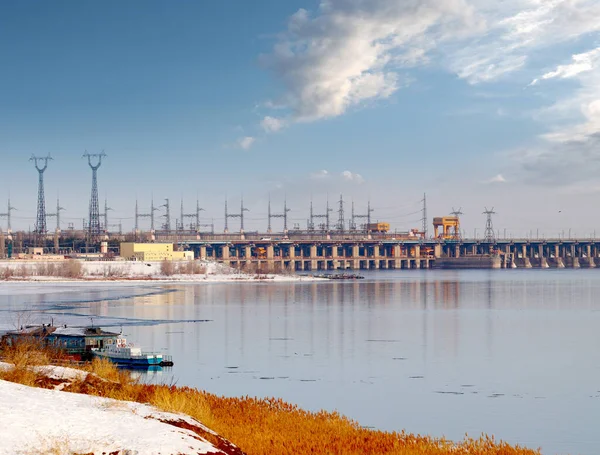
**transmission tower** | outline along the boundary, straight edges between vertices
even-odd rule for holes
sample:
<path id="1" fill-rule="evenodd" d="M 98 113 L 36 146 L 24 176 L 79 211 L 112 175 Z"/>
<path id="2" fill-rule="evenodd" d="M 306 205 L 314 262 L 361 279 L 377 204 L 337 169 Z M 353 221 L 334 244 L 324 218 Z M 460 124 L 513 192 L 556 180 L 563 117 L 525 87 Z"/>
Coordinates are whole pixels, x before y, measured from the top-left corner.
<path id="1" fill-rule="evenodd" d="M 9 234 L 10 234 L 12 230 L 11 221 L 12 215 L 12 211 L 17 209 L 11 205 L 11 200 L 9 195 L 7 207 L 7 212 L 5 213 L 0 213 L 0 218 L 7 218 L 7 230 Z"/>
<path id="2" fill-rule="evenodd" d="M 86 151 L 83 156 L 83 158 L 87 158 L 89 166 L 92 170 L 92 185 L 89 209 L 89 214 L 88 235 L 91 240 L 96 240 L 101 233 L 100 218 L 98 195 L 97 175 L 97 171 L 101 166 L 103 157 L 107 157 L 103 151 L 98 154 L 90 154 Z M 96 159 L 95 164 L 93 163 L 93 159 Z"/>
<path id="3" fill-rule="evenodd" d="M 168 233 L 172 232 L 171 231 L 171 227 L 170 208 L 170 203 L 168 198 L 165 199 L 165 204 L 164 204 L 160 206 L 165 208 L 165 214 L 162 216 L 165 218 L 165 222 L 162 227 Z"/>
<path id="4" fill-rule="evenodd" d="M 37 210 L 36 221 L 34 230 L 37 237 L 45 235 L 47 231 L 45 202 L 44 185 L 44 173 L 48 166 L 48 162 L 53 158 L 49 155 L 45 157 L 39 157 L 32 155 L 29 161 L 33 161 L 38 172 L 38 193 Z"/>
<path id="5" fill-rule="evenodd" d="M 283 232 L 287 234 L 288 228 L 288 214 L 291 210 L 287 206 L 287 201 L 288 200 L 284 199 L 284 204 L 283 213 L 279 213 L 273 214 L 271 211 L 271 203 L 270 196 L 269 194 L 268 209 L 268 226 L 267 233 L 272 233 L 272 227 L 271 218 L 283 218 L 284 225 L 283 228 Z"/>
<path id="6" fill-rule="evenodd" d="M 225 225 L 224 232 L 228 234 L 228 218 L 240 218 L 240 232 L 243 233 L 244 231 L 244 212 L 248 211 L 250 210 L 244 207 L 243 196 L 241 199 L 240 213 L 236 214 L 232 214 L 228 213 L 228 209 L 227 198 L 225 201 Z"/>
<path id="7" fill-rule="evenodd" d="M 427 239 L 428 235 L 428 230 L 427 209 L 427 204 L 426 193 L 424 193 L 422 201 L 423 205 L 422 212 L 422 226 L 423 238 Z"/>
<path id="8" fill-rule="evenodd" d="M 374 212 L 374 208 L 373 210 L 370 205 L 370 201 L 368 201 L 367 212 L 366 214 L 357 215 L 354 211 L 354 201 L 352 204 L 352 211 L 351 215 L 350 228 L 352 230 L 357 230 L 356 219 L 366 219 L 367 223 L 366 222 L 367 225 L 371 224 L 371 213 Z"/>
<path id="9" fill-rule="evenodd" d="M 450 214 L 457 218 L 457 222 L 455 228 L 454 237 L 456 240 L 460 240 L 462 238 L 460 226 L 460 216 L 463 215 L 462 208 L 463 207 L 459 207 L 457 211 L 453 206 L 451 211 Z"/>
<path id="10" fill-rule="evenodd" d="M 61 230 L 60 216 L 60 212 L 65 210 L 65 208 L 61 207 L 60 204 L 58 197 L 57 199 L 56 212 L 47 214 L 47 217 L 55 217 L 56 219 L 56 230 L 57 232 Z"/>
<path id="11" fill-rule="evenodd" d="M 338 222 L 335 228 L 341 232 L 343 232 L 345 228 L 344 204 L 343 197 L 341 193 L 340 195 L 338 213 Z"/>
<path id="12" fill-rule="evenodd" d="M 487 242 L 491 243 L 495 242 L 495 233 L 492 220 L 492 215 L 496 214 L 493 207 L 489 211 L 486 206 L 483 213 L 487 216 L 485 232 L 484 238 L 486 243 Z"/>

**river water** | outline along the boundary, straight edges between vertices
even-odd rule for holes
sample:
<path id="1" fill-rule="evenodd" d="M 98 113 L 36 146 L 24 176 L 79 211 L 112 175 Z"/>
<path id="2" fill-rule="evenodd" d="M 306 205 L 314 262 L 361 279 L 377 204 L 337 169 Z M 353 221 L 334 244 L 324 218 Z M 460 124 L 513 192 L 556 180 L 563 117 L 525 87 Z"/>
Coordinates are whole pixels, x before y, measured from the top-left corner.
<path id="1" fill-rule="evenodd" d="M 575 270 L 413 271 L 367 272 L 365 280 L 346 282 L 167 284 L 0 284 L 0 328 L 16 327 L 24 323 L 48 322 L 121 328 L 129 340 L 147 349 L 173 354 L 175 367 L 142 375 L 147 381 L 194 386 L 222 395 L 277 396 L 311 410 L 337 410 L 365 426 L 388 430 L 400 430 L 454 439 L 488 433 L 506 441 L 542 449 L 544 454 L 600 454 L 600 270 Z"/>

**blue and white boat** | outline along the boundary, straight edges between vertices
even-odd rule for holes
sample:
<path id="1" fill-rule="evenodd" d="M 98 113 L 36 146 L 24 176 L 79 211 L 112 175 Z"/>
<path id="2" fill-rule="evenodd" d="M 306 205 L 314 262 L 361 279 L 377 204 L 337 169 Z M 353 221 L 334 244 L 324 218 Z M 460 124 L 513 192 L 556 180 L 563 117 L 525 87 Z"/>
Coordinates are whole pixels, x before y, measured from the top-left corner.
<path id="1" fill-rule="evenodd" d="M 171 361 L 168 359 L 163 359 L 162 353 L 148 353 L 142 352 L 141 348 L 128 344 L 126 339 L 119 335 L 116 339 L 107 341 L 103 348 L 92 351 L 95 357 L 104 358 L 120 366 L 135 368 L 145 368 L 155 366 L 161 366 Z"/>

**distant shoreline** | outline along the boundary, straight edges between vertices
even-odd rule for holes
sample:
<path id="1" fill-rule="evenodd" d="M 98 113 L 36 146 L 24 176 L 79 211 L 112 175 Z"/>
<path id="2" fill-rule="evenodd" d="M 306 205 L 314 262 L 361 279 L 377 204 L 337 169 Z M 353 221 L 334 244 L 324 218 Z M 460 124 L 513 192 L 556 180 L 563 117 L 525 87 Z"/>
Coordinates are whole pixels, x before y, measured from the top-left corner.
<path id="1" fill-rule="evenodd" d="M 282 282 L 323 281 L 317 277 L 241 271 L 212 261 L 181 261 L 165 264 L 161 262 L 129 261 L 82 261 L 70 260 L 50 262 L 44 261 L 0 261 L 0 283 L 164 283 L 194 283 L 259 282 Z"/>

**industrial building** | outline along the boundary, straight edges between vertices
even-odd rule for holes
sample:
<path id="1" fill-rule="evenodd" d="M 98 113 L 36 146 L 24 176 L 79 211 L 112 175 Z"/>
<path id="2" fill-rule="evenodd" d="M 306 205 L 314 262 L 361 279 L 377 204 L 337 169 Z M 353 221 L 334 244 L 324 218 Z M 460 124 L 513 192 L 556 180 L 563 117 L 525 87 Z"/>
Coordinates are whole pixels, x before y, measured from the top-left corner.
<path id="1" fill-rule="evenodd" d="M 179 260 L 194 260 L 194 253 L 191 251 L 174 251 L 174 243 L 146 243 L 124 242 L 120 244 L 120 256 L 128 260 L 146 261 Z"/>

